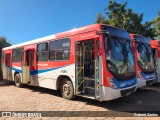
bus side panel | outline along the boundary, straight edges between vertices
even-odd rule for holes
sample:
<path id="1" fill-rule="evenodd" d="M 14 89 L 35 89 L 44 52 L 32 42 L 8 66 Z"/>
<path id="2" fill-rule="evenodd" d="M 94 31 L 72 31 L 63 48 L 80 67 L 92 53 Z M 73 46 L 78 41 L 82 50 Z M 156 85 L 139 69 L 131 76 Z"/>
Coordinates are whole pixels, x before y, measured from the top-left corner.
<path id="1" fill-rule="evenodd" d="M 74 83 L 75 79 L 74 77 L 75 69 L 75 64 L 71 64 L 69 65 L 55 67 L 44 69 L 39 70 L 31 71 L 31 85 L 39 86 L 42 87 L 51 89 L 55 89 L 56 91 L 57 87 L 57 78 L 62 75 L 67 76 L 70 78 L 74 85 L 75 81 Z"/>
<path id="2" fill-rule="evenodd" d="M 57 80 L 59 76 L 65 76 L 69 77 L 73 84 L 74 89 L 75 87 L 75 71 L 74 54 L 73 56 L 74 50 L 74 41 L 70 40 L 70 58 L 69 60 L 59 61 L 49 60 L 44 62 L 40 61 L 35 61 L 36 65 L 35 70 L 32 70 L 30 71 L 31 85 L 38 86 L 51 89 L 58 89 L 57 86 Z"/>

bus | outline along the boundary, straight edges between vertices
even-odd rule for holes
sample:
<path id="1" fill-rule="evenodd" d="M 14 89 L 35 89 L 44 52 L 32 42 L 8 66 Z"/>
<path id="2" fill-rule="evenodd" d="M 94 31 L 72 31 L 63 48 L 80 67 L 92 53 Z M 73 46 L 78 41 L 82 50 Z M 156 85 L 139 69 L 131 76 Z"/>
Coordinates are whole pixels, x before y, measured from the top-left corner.
<path id="1" fill-rule="evenodd" d="M 141 35 L 135 34 L 130 34 L 130 36 L 133 42 L 132 43 L 134 50 L 135 61 L 137 77 L 137 88 L 139 88 L 147 85 L 151 85 L 155 83 L 156 78 L 155 74 L 154 63 L 152 55 L 152 51 L 150 43 L 150 39 L 147 38 Z"/>
<path id="2" fill-rule="evenodd" d="M 76 96 L 80 96 L 101 101 L 105 101 L 115 99 L 120 97 L 129 95 L 137 90 L 137 83 L 136 76 L 134 60 L 132 48 L 132 42 L 129 33 L 125 31 L 118 28 L 107 25 L 99 24 L 95 24 L 83 27 L 74 29 L 64 32 L 44 37 L 30 41 L 8 47 L 2 49 L 3 54 L 2 59 L 3 78 L 8 80 L 15 81 L 15 86 L 20 87 L 25 84 L 47 88 L 55 90 L 60 90 L 62 97 L 68 99 L 72 99 Z"/>
<path id="3" fill-rule="evenodd" d="M 160 41 L 158 40 L 151 40 L 150 42 L 153 53 L 153 57 L 155 65 L 156 77 L 157 78 L 156 81 L 157 82 L 159 83 L 160 81 Z"/>

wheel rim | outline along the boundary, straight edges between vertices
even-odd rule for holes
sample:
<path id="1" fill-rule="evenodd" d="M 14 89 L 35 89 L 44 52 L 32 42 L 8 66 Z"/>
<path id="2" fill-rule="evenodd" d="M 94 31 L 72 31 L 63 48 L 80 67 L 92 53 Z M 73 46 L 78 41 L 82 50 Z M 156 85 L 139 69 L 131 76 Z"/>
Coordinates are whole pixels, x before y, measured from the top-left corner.
<path id="1" fill-rule="evenodd" d="M 66 84 L 64 84 L 62 88 L 62 90 L 65 96 L 69 96 L 70 94 L 70 85 Z"/>
<path id="2" fill-rule="evenodd" d="M 20 84 L 19 83 L 20 79 L 18 78 L 20 77 L 16 77 L 16 83 Z"/>

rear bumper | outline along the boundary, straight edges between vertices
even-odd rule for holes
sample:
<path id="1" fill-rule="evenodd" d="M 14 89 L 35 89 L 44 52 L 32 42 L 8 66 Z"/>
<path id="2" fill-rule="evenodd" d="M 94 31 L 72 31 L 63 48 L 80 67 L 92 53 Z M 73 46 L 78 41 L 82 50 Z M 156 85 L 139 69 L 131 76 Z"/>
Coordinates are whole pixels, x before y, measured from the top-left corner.
<path id="1" fill-rule="evenodd" d="M 126 88 L 120 89 L 114 89 L 109 87 L 103 86 L 102 87 L 102 101 L 106 101 L 111 100 L 125 96 L 127 96 L 136 91 L 137 87 L 136 85 Z"/>

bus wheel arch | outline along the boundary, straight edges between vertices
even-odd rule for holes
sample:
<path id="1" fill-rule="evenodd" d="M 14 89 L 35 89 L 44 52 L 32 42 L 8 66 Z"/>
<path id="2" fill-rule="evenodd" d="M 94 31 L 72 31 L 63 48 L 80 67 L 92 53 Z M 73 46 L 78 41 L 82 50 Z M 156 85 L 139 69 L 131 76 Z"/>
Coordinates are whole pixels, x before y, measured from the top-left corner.
<path id="1" fill-rule="evenodd" d="M 67 99 L 73 99 L 75 97 L 74 93 L 74 89 L 73 84 L 71 80 L 68 76 L 59 76 L 57 80 L 57 89 L 59 89 L 63 97 Z"/>
<path id="2" fill-rule="evenodd" d="M 14 79 L 16 87 L 22 87 L 22 83 L 20 73 L 19 72 L 15 72 L 14 75 Z"/>

